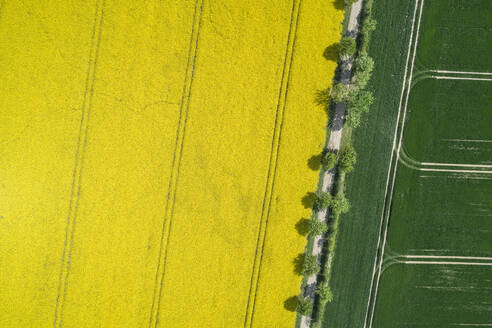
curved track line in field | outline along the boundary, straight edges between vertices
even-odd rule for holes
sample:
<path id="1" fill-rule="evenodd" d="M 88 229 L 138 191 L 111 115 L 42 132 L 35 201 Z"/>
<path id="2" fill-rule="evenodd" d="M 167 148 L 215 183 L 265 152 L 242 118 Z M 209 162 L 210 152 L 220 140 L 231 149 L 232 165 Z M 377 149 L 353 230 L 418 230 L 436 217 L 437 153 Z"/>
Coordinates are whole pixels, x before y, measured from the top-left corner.
<path id="1" fill-rule="evenodd" d="M 482 327 L 492 327 L 492 323 L 490 324 L 481 324 L 465 323 L 452 323 L 449 325 L 458 326 L 465 326 Z"/>
<path id="2" fill-rule="evenodd" d="M 415 62 L 416 54 L 421 23 L 423 10 L 424 0 L 421 0 L 419 15 L 416 32 L 411 65 L 409 73 L 408 86 L 404 106 L 398 145 L 398 148 L 396 152 L 397 159 L 393 173 L 391 188 L 391 192 L 389 194 L 389 201 L 385 204 L 391 207 L 396 177 L 396 173 L 398 168 L 399 156 L 402 145 L 403 136 L 406 117 L 408 102 L 412 84 L 412 79 Z M 381 253 L 373 300 L 372 301 L 372 309 L 369 324 L 369 328 L 371 328 L 373 323 L 378 291 L 379 284 L 382 270 L 381 269 L 384 257 L 385 248 L 389 224 L 390 214 L 390 208 L 388 208 L 382 241 Z M 415 10 L 412 25 L 412 33 L 415 20 L 415 16 L 416 12 Z M 411 37 L 409 47 L 411 46 L 411 42 L 412 38 Z M 418 0 L 416 2 L 416 9 L 417 7 Z M 370 293 L 368 297 L 372 297 Z M 385 207 L 384 205 L 383 212 Z M 398 120 L 397 125 L 398 127 Z M 384 218 L 384 211 L 383 216 Z"/>
<path id="3" fill-rule="evenodd" d="M 66 223 L 65 237 L 58 283 L 58 288 L 54 314 L 53 325 L 54 328 L 62 327 L 62 318 L 67 287 L 68 276 L 70 270 L 71 256 L 73 245 L 73 239 L 75 228 L 75 223 L 78 209 L 81 184 L 81 176 L 85 150 L 87 141 L 88 125 L 94 90 L 94 85 L 101 38 L 105 0 L 101 0 L 96 3 L 95 14 L 91 37 L 88 68 L 85 84 L 78 139 L 76 150 L 71 189 L 71 193 L 67 218 Z"/>
<path id="4" fill-rule="evenodd" d="M 417 166 L 419 164 L 412 163 L 408 161 L 409 160 L 402 156 L 398 157 L 399 163 L 400 162 L 407 167 L 411 169 L 419 171 L 438 172 L 459 173 L 463 173 L 484 174 L 492 174 L 492 171 L 482 170 L 474 170 L 454 169 L 432 168 L 424 168 Z"/>
<path id="5" fill-rule="evenodd" d="M 382 236 L 383 231 L 384 215 L 387 207 L 386 200 L 388 194 L 391 171 L 393 159 L 396 150 L 397 134 L 400 118 L 403 99 L 405 92 L 406 86 L 409 81 L 407 77 L 408 71 L 408 67 L 412 45 L 414 30 L 415 22 L 419 0 L 415 0 L 415 6 L 412 21 L 412 25 L 410 35 L 404 72 L 401 92 L 395 127 L 394 134 L 392 149 L 388 167 L 387 177 L 385 189 L 384 200 L 385 204 L 383 206 L 381 215 L 378 239 L 376 250 L 370 287 L 366 309 L 366 313 L 364 323 L 364 328 L 366 328 L 369 314 L 369 310 L 371 302 L 372 297 L 372 293 L 377 264 L 378 255 L 380 247 Z"/>
<path id="6" fill-rule="evenodd" d="M 407 165 L 405 166 L 407 166 L 415 169 L 421 171 L 441 172 L 458 173 L 464 173 L 483 174 L 492 174 L 492 171 L 480 170 L 460 170 L 446 169 L 442 169 L 422 168 L 417 168 Z M 401 162 L 404 164 L 405 164 L 403 161 Z"/>
<path id="7" fill-rule="evenodd" d="M 444 141 L 457 142 L 469 142 L 486 143 L 492 143 L 492 140 L 478 139 L 440 139 Z"/>
<path id="8" fill-rule="evenodd" d="M 492 168 L 492 165 L 480 165 L 458 164 L 434 163 L 423 163 L 413 159 L 405 151 L 403 147 L 399 154 L 398 160 L 404 165 L 409 168 L 420 171 L 442 172 L 459 173 L 470 173 L 487 174 L 491 174 L 492 171 L 486 170 L 482 170 L 482 168 Z M 447 168 L 448 169 L 438 168 L 426 168 L 421 166 L 453 167 L 466 167 L 475 168 L 476 170 L 453 169 Z"/>
<path id="9" fill-rule="evenodd" d="M 408 258 L 405 256 L 398 257 L 391 257 L 385 259 L 381 269 L 383 273 L 387 271 L 390 267 L 400 264 L 417 265 L 426 265 L 424 264 L 433 265 L 457 265 L 480 266 L 492 266 L 492 262 L 489 260 L 484 260 L 480 262 L 470 262 L 473 260 L 477 260 L 488 259 L 490 258 L 472 257 L 450 256 L 448 257 L 444 256 L 442 257 L 438 256 L 430 258 L 435 260 L 442 259 L 446 259 L 450 260 L 454 259 L 459 260 L 471 260 L 469 261 L 438 261 L 426 260 L 419 257 L 415 257 L 408 260 L 402 260 L 402 258 Z"/>
<path id="10" fill-rule="evenodd" d="M 492 75 L 492 73 L 486 72 L 471 72 L 461 71 L 443 70 L 429 70 L 429 72 L 432 72 L 442 74 L 457 74 L 476 75 Z"/>
<path id="11" fill-rule="evenodd" d="M 469 176 L 458 176 L 454 175 L 456 176 L 448 176 L 444 177 L 444 178 L 449 179 L 449 178 L 458 179 L 480 180 L 492 180 L 492 177 L 487 177 Z M 419 175 L 420 178 L 443 178 L 439 176 L 431 175 Z"/>
<path id="12" fill-rule="evenodd" d="M 160 302 L 164 284 L 165 268 L 169 243 L 169 239 L 171 232 L 175 201 L 184 141 L 188 116 L 191 90 L 198 48 L 199 35 L 201 23 L 203 4 L 203 0 L 195 0 L 193 19 L 187 58 L 187 63 L 183 85 L 178 121 L 176 129 L 176 136 L 172 162 L 165 208 L 161 231 L 161 236 L 159 250 L 159 256 L 155 275 L 154 290 L 149 320 L 149 327 L 157 327 L 159 319 Z"/>
<path id="13" fill-rule="evenodd" d="M 463 76 L 441 75 L 434 75 L 430 73 L 444 74 L 444 71 L 427 70 L 421 71 L 416 73 L 412 82 L 412 86 L 413 86 L 422 81 L 427 79 L 448 80 L 460 80 L 483 81 L 492 81 L 492 78 L 484 77 L 478 77 L 468 76 L 470 77 Z M 465 74 L 472 75 L 476 74 L 479 76 L 489 76 L 490 73 L 456 72 L 450 72 L 449 74 L 453 73 L 456 75 Z"/>
<path id="14" fill-rule="evenodd" d="M 492 263 L 482 262 L 462 262 L 442 261 L 399 261 L 400 263 L 407 264 L 416 264 L 437 265 L 462 265 L 481 266 L 492 266 Z"/>
<path id="15" fill-rule="evenodd" d="M 400 152 L 400 159 L 416 166 L 427 166 L 448 167 L 460 167 L 481 168 L 492 168 L 492 165 L 482 164 L 471 164 L 449 163 L 427 162 L 421 162 L 415 159 L 408 154 L 404 147 L 403 147 Z"/>
<path id="16" fill-rule="evenodd" d="M 420 162 L 420 165 L 425 166 L 442 166 L 461 167 L 466 167 L 485 168 L 492 168 L 492 165 L 478 164 L 466 164 L 450 163 L 446 163 L 426 162 Z"/>
<path id="17" fill-rule="evenodd" d="M 250 327 L 253 325 L 254 313 L 259 282 L 269 217 L 274 190 L 275 181 L 278 163 L 278 159 L 281 141 L 281 136 L 284 120 L 286 103 L 294 52 L 299 17 L 302 0 L 293 0 L 288 34 L 281 79 L 277 104 L 274 131 L 272 141 L 268 172 L 259 224 L 256 248 L 254 258 L 244 322 L 244 327 Z"/>
<path id="18" fill-rule="evenodd" d="M 403 255 L 400 257 L 411 259 L 448 259 L 469 260 L 473 260 L 488 261 L 492 261 L 492 257 L 484 257 L 464 256 L 449 256 L 419 255 Z"/>
<path id="19" fill-rule="evenodd" d="M 436 79 L 455 80 L 465 80 L 484 81 L 492 81 L 492 78 L 478 78 L 466 77 L 462 77 L 444 76 L 432 75 L 429 77 Z"/>

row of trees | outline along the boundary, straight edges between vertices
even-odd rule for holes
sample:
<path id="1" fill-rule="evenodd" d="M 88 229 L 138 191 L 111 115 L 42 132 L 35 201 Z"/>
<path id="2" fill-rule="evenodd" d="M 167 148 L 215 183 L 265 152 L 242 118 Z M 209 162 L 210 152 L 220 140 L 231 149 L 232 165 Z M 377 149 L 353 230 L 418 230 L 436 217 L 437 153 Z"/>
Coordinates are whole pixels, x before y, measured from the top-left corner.
<path id="1" fill-rule="evenodd" d="M 373 93 L 365 89 L 371 77 L 374 67 L 374 62 L 367 52 L 371 32 L 376 29 L 376 22 L 371 16 L 372 0 L 365 0 L 364 14 L 360 31 L 360 41 L 359 48 L 354 37 L 346 36 L 341 39 L 338 50 L 341 61 L 358 54 L 352 64 L 354 73 L 350 85 L 339 83 L 335 84 L 332 88 L 317 94 L 317 101 L 328 107 L 330 100 L 335 104 L 342 102 L 346 105 L 347 113 L 346 120 L 350 127 L 357 128 L 361 123 L 363 114 L 368 112 L 374 101 Z M 331 235 L 329 242 L 329 252 L 334 252 L 337 222 L 340 215 L 349 211 L 350 205 L 344 194 L 344 178 L 345 174 L 352 171 L 358 157 L 353 147 L 349 144 L 337 152 L 326 150 L 321 154 L 321 166 L 326 171 L 338 168 L 337 180 L 337 193 L 333 196 L 327 192 L 320 191 L 315 194 L 314 207 L 316 211 L 330 209 L 335 222 L 332 228 L 325 223 L 314 218 L 310 221 L 309 234 L 312 238 L 325 234 Z M 316 292 L 321 308 L 324 309 L 325 304 L 332 301 L 333 294 L 329 285 L 329 277 L 325 275 L 323 281 L 317 285 Z M 317 257 L 306 253 L 301 273 L 306 277 L 319 273 L 321 269 L 317 261 Z M 297 312 L 302 315 L 311 315 L 314 306 L 309 299 L 302 294 L 298 297 Z M 346 12 L 358 0 L 345 0 Z M 324 273 L 330 275 L 327 269 Z M 320 325 L 319 321 L 314 325 Z M 325 266 L 330 264 L 325 262 Z"/>
<path id="2" fill-rule="evenodd" d="M 349 145 L 341 149 L 338 153 L 329 151 L 323 152 L 321 159 L 322 166 L 324 170 L 328 170 L 332 169 L 336 166 L 339 170 L 339 174 L 344 174 L 351 171 L 356 161 L 356 153 L 352 146 Z M 347 213 L 351 205 L 341 189 L 333 196 L 328 192 L 319 191 L 315 194 L 314 209 L 317 211 L 330 209 L 331 215 L 338 216 L 343 213 Z M 317 261 L 317 256 L 309 254 L 305 254 L 302 269 L 302 273 L 305 277 L 309 277 L 314 274 L 317 274 L 322 270 Z M 330 233 L 330 226 L 314 217 L 310 220 L 308 234 L 312 238 L 325 234 Z M 316 293 L 322 305 L 332 300 L 333 296 L 327 280 L 325 280 L 317 286 Z M 313 306 L 309 298 L 300 295 L 298 300 L 296 311 L 302 315 L 307 315 L 311 314 Z"/>
<path id="3" fill-rule="evenodd" d="M 372 92 L 365 89 L 371 77 L 374 66 L 374 61 L 367 53 L 365 44 L 368 42 L 370 34 L 376 27 L 376 21 L 370 17 L 365 19 L 361 31 L 362 44 L 356 59 L 353 64 L 355 73 L 352 78 L 351 85 L 347 85 L 340 83 L 335 84 L 328 93 L 334 103 L 345 103 L 347 110 L 347 122 L 353 128 L 357 128 L 361 123 L 362 115 L 368 112 L 370 107 L 374 101 L 374 97 Z M 342 59 L 353 56 L 357 48 L 355 39 L 349 36 L 341 38 L 339 49 L 339 53 Z"/>
<path id="4" fill-rule="evenodd" d="M 320 300 L 321 305 L 323 306 L 327 303 L 333 301 L 333 294 L 331 289 L 327 281 L 325 280 L 317 286 L 316 290 L 316 294 L 317 294 Z M 310 315 L 313 309 L 313 305 L 308 297 L 299 296 L 297 306 L 297 312 L 303 315 Z"/>

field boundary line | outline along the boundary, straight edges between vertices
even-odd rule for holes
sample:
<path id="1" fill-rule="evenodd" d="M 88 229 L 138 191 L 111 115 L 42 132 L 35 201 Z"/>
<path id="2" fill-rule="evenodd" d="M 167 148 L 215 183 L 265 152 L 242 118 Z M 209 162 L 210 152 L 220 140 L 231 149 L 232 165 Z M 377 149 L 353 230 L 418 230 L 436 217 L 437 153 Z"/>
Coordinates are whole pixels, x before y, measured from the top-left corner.
<path id="1" fill-rule="evenodd" d="M 291 72 L 299 18 L 302 2 L 302 0 L 293 0 L 292 5 L 290 21 L 281 79 L 277 103 L 275 120 L 267 178 L 258 229 L 257 241 L 254 258 L 244 322 L 244 327 L 251 327 L 253 324 L 257 293 L 259 284 L 262 262 L 267 230 L 274 190 L 281 140 L 281 135 L 284 121 L 286 104 Z"/>
<path id="2" fill-rule="evenodd" d="M 190 38 L 187 57 L 187 62 L 183 84 L 179 110 L 179 115 L 176 130 L 176 135 L 170 175 L 163 219 L 161 229 L 161 235 L 159 247 L 159 255 L 155 275 L 154 288 L 152 302 L 149 319 L 149 328 L 157 327 L 159 321 L 160 303 L 164 286 L 165 269 L 170 236 L 171 232 L 178 181 L 187 120 L 191 95 L 191 91 L 198 48 L 199 35 L 200 31 L 203 5 L 203 0 L 195 0 L 193 18 Z"/>
<path id="3" fill-rule="evenodd" d="M 92 106 L 97 63 L 99 53 L 104 13 L 105 0 L 96 1 L 95 15 L 91 35 L 88 66 L 83 99 L 79 129 L 78 139 L 76 148 L 74 166 L 72 177 L 71 192 L 68 212 L 66 221 L 65 236 L 59 276 L 53 323 L 53 328 L 58 328 L 62 326 L 62 317 L 67 289 L 67 285 L 70 268 L 76 217 L 78 212 L 79 200 L 81 189 L 81 181 L 82 169 L 87 141 L 89 117 Z"/>
<path id="4" fill-rule="evenodd" d="M 392 150 L 389 162 L 384 197 L 384 202 L 381 215 L 378 239 L 373 267 L 373 270 L 366 309 L 364 324 L 364 328 L 366 328 L 368 319 L 370 304 L 371 306 L 372 293 L 377 264 L 378 255 L 383 232 L 384 216 L 387 206 L 386 199 L 388 194 L 390 177 L 391 173 L 393 160 L 396 148 L 397 135 L 400 119 L 402 103 L 403 103 L 403 97 L 405 93 L 406 87 L 409 82 L 407 75 L 408 75 L 408 66 L 411 52 L 415 22 L 419 0 L 415 0 L 415 6 L 413 16 L 408 48 L 407 55 L 403 77 L 401 92 L 398 109 L 397 116 L 393 138 Z"/>

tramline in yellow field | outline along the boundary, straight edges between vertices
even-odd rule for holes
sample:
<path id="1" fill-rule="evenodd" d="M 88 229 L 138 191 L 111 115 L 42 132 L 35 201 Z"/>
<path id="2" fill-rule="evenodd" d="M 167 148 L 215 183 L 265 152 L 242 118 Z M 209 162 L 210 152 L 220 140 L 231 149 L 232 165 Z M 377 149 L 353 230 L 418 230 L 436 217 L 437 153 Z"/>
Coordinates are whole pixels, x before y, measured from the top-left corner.
<path id="1" fill-rule="evenodd" d="M 0 86 L 0 128 L 2 132 L 0 184 L 0 327 L 287 327 L 295 323 L 295 313 L 285 308 L 284 302 L 299 292 L 300 281 L 292 262 L 304 250 L 305 239 L 295 228 L 296 222 L 311 215 L 300 200 L 306 193 L 315 189 L 319 173 L 308 167 L 308 160 L 321 151 L 325 139 L 326 113 L 312 102 L 316 91 L 330 85 L 336 63 L 323 58 L 323 49 L 339 40 L 343 12 L 332 2 L 300 0 L 277 3 L 266 1 L 216 1 L 207 0 L 158 2 L 95 0 L 68 5 L 65 1 L 27 3 L 4 1 L 0 17 L 0 71 L 4 74 Z"/>

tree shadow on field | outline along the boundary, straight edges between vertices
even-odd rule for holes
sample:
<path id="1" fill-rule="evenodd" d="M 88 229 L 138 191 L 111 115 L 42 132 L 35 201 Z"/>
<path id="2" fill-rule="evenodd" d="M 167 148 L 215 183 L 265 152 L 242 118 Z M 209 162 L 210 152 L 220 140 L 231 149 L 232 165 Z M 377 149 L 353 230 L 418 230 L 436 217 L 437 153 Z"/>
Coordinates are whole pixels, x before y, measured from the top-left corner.
<path id="1" fill-rule="evenodd" d="M 289 311 L 294 312 L 296 311 L 297 303 L 297 296 L 293 296 L 284 301 L 284 308 Z"/>
<path id="2" fill-rule="evenodd" d="M 332 89 L 328 88 L 327 89 L 319 90 L 315 91 L 313 100 L 315 105 L 316 105 L 322 108 L 327 116 L 328 126 L 329 127 L 331 120 L 331 118 L 334 114 L 334 107 L 331 101 L 330 93 Z"/>
<path id="3" fill-rule="evenodd" d="M 344 10 L 345 8 L 345 1 L 343 0 L 333 0 L 333 7 L 334 5 L 335 9 L 340 10 Z"/>
<path id="4" fill-rule="evenodd" d="M 296 230 L 297 230 L 300 235 L 305 236 L 308 234 L 309 230 L 309 226 L 310 220 L 309 220 L 305 218 L 301 218 L 295 225 Z"/>
<path id="5" fill-rule="evenodd" d="M 305 255 L 304 253 L 300 253 L 293 261 L 294 267 L 294 273 L 298 275 L 302 275 L 303 267 L 304 263 Z"/>
<path id="6" fill-rule="evenodd" d="M 330 88 L 326 89 L 320 90 L 315 91 L 314 96 L 314 103 L 319 106 L 324 108 L 325 109 L 330 106 Z"/>
<path id="7" fill-rule="evenodd" d="M 314 155 L 310 158 L 308 160 L 308 167 L 314 171 L 318 171 L 320 169 L 321 165 L 321 154 L 317 154 L 319 155 Z"/>
<path id="8" fill-rule="evenodd" d="M 321 90 L 317 90 L 314 95 L 314 102 L 316 105 L 321 106 L 324 110 L 327 116 L 327 128 L 331 129 L 333 125 L 333 120 L 335 112 L 336 105 L 335 104 L 331 102 L 331 96 L 330 98 L 331 89 L 329 88 L 327 89 Z"/>
<path id="9" fill-rule="evenodd" d="M 314 192 L 308 192 L 302 199 L 302 204 L 306 209 L 310 209 L 313 207 L 315 199 L 316 196 Z"/>
<path id="10" fill-rule="evenodd" d="M 331 61 L 337 62 L 338 60 L 338 51 L 339 45 L 338 43 L 334 43 L 325 48 L 325 49 L 323 52 L 323 56 L 326 60 Z"/>

